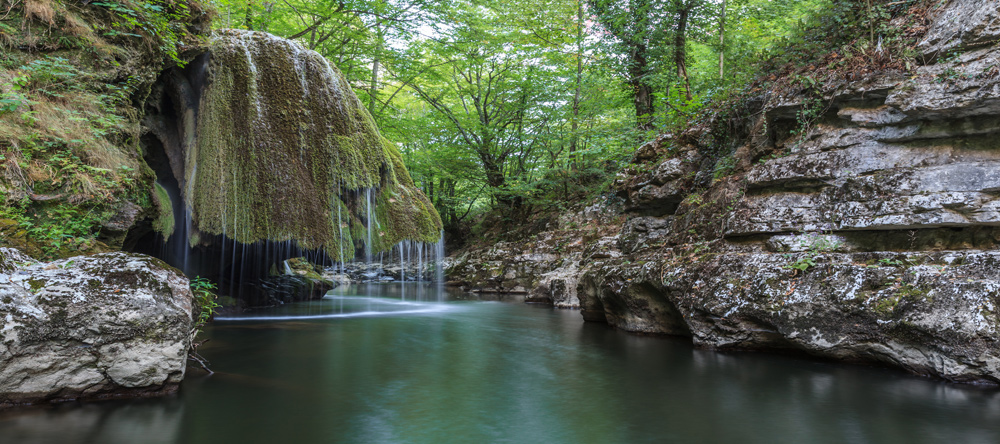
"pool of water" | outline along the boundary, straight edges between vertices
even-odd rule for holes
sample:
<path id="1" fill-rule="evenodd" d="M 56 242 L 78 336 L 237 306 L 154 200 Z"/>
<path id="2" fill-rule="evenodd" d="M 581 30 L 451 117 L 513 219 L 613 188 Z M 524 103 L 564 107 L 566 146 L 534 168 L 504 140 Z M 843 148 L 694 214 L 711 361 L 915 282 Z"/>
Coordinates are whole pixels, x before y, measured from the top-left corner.
<path id="1" fill-rule="evenodd" d="M 516 303 L 475 300 L 460 294 L 441 295 L 432 287 L 399 283 L 354 286 L 339 290 L 320 301 L 292 305 L 219 320 L 205 331 L 210 341 L 199 349 L 217 371 L 213 376 L 192 368 L 178 396 L 152 400 L 83 403 L 7 412 L 0 415 L 0 443 L 425 443 L 989 443 L 1000 443 L 1000 391 L 962 386 L 917 378 L 896 371 L 754 353 L 725 354 L 694 349 L 687 340 L 637 336 L 582 322 L 579 312 Z"/>

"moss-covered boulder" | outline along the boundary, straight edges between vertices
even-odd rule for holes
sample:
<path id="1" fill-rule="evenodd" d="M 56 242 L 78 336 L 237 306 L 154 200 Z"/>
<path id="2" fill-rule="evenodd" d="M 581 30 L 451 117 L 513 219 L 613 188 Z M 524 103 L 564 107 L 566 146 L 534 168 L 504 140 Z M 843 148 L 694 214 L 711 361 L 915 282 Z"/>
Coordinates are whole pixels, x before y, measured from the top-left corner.
<path id="1" fill-rule="evenodd" d="M 183 177 L 175 177 L 192 221 L 189 234 L 192 245 L 205 238 L 202 234 L 222 235 L 246 245 L 260 241 L 294 241 L 304 248 L 323 249 L 334 259 L 348 260 L 358 251 L 382 252 L 404 239 L 428 242 L 438 241 L 442 221 L 427 198 L 415 187 L 395 146 L 380 134 L 372 118 L 341 73 L 322 56 L 291 41 L 260 32 L 222 30 L 213 37 L 204 78 L 188 73 L 192 89 L 199 89 L 194 134 L 182 133 L 179 143 L 183 149 Z M 179 164 L 175 153 L 171 165 Z"/>

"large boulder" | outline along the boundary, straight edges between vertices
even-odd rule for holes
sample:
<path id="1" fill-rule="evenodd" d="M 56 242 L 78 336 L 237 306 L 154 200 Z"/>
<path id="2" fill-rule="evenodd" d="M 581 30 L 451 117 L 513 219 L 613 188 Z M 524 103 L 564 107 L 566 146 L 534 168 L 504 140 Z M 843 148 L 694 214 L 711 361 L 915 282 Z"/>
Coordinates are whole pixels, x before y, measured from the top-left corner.
<path id="1" fill-rule="evenodd" d="M 579 291 L 584 318 L 635 332 L 689 336 L 696 346 L 713 349 L 794 350 L 817 356 L 856 362 L 874 362 L 899 367 L 911 372 L 959 382 L 1000 383 L 1000 317 L 996 314 L 1000 299 L 1000 253 L 976 251 L 926 253 L 801 253 L 784 255 L 753 253 L 678 255 L 666 260 L 632 264 L 610 261 L 591 267 L 582 280 Z"/>
<path id="2" fill-rule="evenodd" d="M 147 256 L 123 253 L 109 253 L 78 257 L 47 263 L 39 263 L 15 250 L 0 247 L 0 407 L 15 405 L 89 398 L 152 396 L 176 391 L 184 375 L 192 336 L 192 296 L 187 278 L 161 261 Z"/>

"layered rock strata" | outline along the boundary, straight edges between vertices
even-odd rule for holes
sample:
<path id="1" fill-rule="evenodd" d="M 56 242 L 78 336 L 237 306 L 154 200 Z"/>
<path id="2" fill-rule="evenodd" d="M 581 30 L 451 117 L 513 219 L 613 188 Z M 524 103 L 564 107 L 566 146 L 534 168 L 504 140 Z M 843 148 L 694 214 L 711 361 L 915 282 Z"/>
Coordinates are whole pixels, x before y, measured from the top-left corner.
<path id="1" fill-rule="evenodd" d="M 1000 300 L 1000 248 L 1000 147 L 997 137 L 1000 132 L 1000 23 L 995 2 L 955 0 L 938 10 L 919 49 L 924 64 L 910 73 L 887 73 L 855 81 L 830 82 L 818 92 L 792 91 L 764 103 L 758 118 L 741 121 L 746 137 L 726 156 L 698 143 L 698 129 L 676 138 L 665 137 L 640 149 L 635 160 L 647 172 L 622 177 L 618 187 L 632 216 L 618 239 L 625 258 L 590 264 L 583 274 L 578 292 L 584 318 L 630 331 L 690 336 L 696 345 L 718 349 L 793 350 L 835 359 L 888 364 L 918 374 L 965 382 L 1000 383 L 1000 316 L 995 312 Z M 801 116 L 810 107 L 818 111 L 815 121 L 803 126 Z"/>
<path id="2" fill-rule="evenodd" d="M 1000 384 L 1000 273 L 1000 109 L 1000 6 L 987 0 L 954 0 L 940 5 L 932 14 L 911 72 L 893 71 L 859 77 L 832 78 L 809 89 L 768 90 L 742 104 L 745 112 L 728 115 L 673 136 L 665 135 L 637 150 L 633 164 L 616 182 L 626 218 L 612 245 L 576 264 L 576 293 L 583 318 L 633 332 L 687 336 L 700 347 L 724 350 L 782 350 L 847 361 L 885 364 L 919 374 L 963 382 Z M 532 278 L 512 273 L 505 281 Z M 547 261 L 554 264 L 564 258 L 558 254 Z"/>

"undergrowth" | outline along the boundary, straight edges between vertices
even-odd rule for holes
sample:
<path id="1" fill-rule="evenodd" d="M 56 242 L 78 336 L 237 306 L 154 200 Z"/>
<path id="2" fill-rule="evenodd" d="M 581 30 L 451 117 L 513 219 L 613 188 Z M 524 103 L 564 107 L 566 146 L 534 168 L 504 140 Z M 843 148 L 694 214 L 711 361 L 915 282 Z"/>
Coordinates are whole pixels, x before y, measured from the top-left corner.
<path id="1" fill-rule="evenodd" d="M 140 133 L 138 103 L 142 103 L 152 81 L 167 66 L 184 64 L 184 49 L 201 44 L 197 28 L 210 17 L 197 2 L 143 0 L 82 2 L 50 0 L 0 0 L 0 198 L 3 202 L 0 218 L 21 228 L 23 247 L 46 259 L 77 253 L 98 244 L 101 227 L 129 202 L 147 210 L 152 207 L 152 174 L 142 161 L 138 141 Z M 10 236 L 0 242 L 13 243 Z"/>

